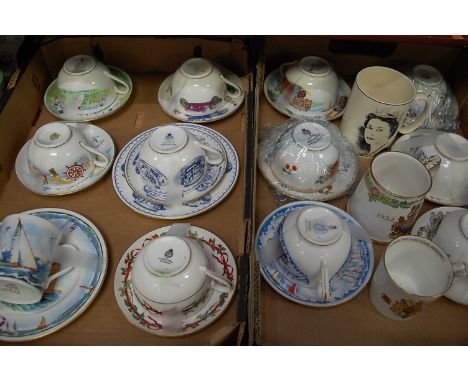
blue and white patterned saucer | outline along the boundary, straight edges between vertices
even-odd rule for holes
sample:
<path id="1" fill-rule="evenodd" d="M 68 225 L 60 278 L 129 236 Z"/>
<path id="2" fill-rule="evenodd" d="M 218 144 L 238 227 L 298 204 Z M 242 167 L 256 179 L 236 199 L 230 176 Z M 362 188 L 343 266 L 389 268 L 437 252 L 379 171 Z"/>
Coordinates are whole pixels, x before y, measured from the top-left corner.
<path id="1" fill-rule="evenodd" d="M 139 155 L 142 147 L 145 141 L 150 134 L 150 130 L 140 135 L 139 141 L 135 145 L 128 155 L 125 166 L 125 173 L 128 184 L 137 194 L 147 199 L 151 202 L 167 204 L 166 200 L 159 199 L 162 195 L 166 196 L 166 190 L 159 190 L 157 196 L 145 185 L 140 175 L 139 162 Z M 188 201 L 197 199 L 213 189 L 222 179 L 226 171 L 227 164 L 225 160 L 220 165 L 215 165 L 208 164 L 206 172 L 201 180 L 196 187 L 192 189 L 184 195 L 184 199 Z M 201 142 L 222 153 L 223 157 L 226 158 L 225 150 L 222 144 L 218 139 L 199 129 L 197 138 Z"/>
<path id="2" fill-rule="evenodd" d="M 19 342 L 39 338 L 52 333 L 69 324 L 81 315 L 94 299 L 102 286 L 106 273 L 108 261 L 107 248 L 104 240 L 100 232 L 88 219 L 77 213 L 67 210 L 51 208 L 26 211 L 26 213 L 46 219 L 58 227 L 67 237 L 67 242 L 73 244 L 81 250 L 100 257 L 102 261 L 96 261 L 96 269 L 80 269 L 76 268 L 63 276 L 58 278 L 52 290 L 47 290 L 41 301 L 35 304 L 13 304 L 0 302 L 0 341 Z"/>
<path id="3" fill-rule="evenodd" d="M 326 307 L 338 305 L 348 301 L 356 296 L 364 288 L 371 278 L 374 260 L 372 241 L 359 223 L 345 212 L 328 204 L 311 201 L 302 201 L 287 204 L 278 208 L 268 215 L 260 225 L 255 240 L 256 255 L 260 263 L 260 272 L 272 288 L 287 299 L 300 304 L 316 307 Z M 326 303 L 321 300 L 321 293 L 315 286 L 316 280 L 295 280 L 298 273 L 291 269 L 288 273 L 287 268 L 280 262 L 285 262 L 279 239 L 279 228 L 285 217 L 289 212 L 308 206 L 322 206 L 332 211 L 340 217 L 350 228 L 352 239 L 352 245 L 346 261 L 340 269 L 330 280 L 330 299 Z M 308 281 L 311 287 L 306 286 Z"/>
<path id="4" fill-rule="evenodd" d="M 15 170 L 18 180 L 27 188 L 31 191 L 38 194 L 50 196 L 66 195 L 80 191 L 91 186 L 102 178 L 112 166 L 113 159 L 115 155 L 115 147 L 111 137 L 106 131 L 94 125 L 86 123 L 66 122 L 81 131 L 87 140 L 88 144 L 107 156 L 109 160 L 107 167 L 98 167 L 96 166 L 92 174 L 82 181 L 78 183 L 64 187 L 56 187 L 55 185 L 44 183 L 44 179 L 35 172 L 31 171 L 27 158 L 27 149 L 29 140 L 21 149 L 17 157 L 15 165 Z"/>
<path id="5" fill-rule="evenodd" d="M 131 140 L 121 151 L 118 155 L 115 161 L 112 174 L 114 187 L 117 194 L 126 205 L 135 211 L 146 216 L 162 219 L 182 219 L 200 214 L 214 207 L 227 197 L 232 190 L 236 182 L 239 171 L 239 163 L 236 151 L 230 142 L 221 134 L 216 131 L 204 126 L 200 125 L 185 123 L 178 123 L 177 125 L 182 127 L 201 139 L 204 137 L 210 137 L 210 139 L 216 139 L 222 144 L 226 157 L 227 164 L 225 174 L 215 188 L 198 199 L 180 204 L 167 205 L 155 203 L 141 196 L 132 190 L 126 178 L 125 165 L 130 153 L 140 140 L 142 135 L 151 133 L 156 127 L 142 133 Z"/>

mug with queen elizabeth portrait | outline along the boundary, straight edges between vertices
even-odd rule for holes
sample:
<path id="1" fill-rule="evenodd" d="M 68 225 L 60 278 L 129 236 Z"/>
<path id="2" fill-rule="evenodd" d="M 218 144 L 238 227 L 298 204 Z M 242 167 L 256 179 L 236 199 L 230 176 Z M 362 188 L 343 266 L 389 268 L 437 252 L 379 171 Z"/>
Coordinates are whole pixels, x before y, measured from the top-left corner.
<path id="1" fill-rule="evenodd" d="M 343 116 L 341 127 L 342 132 L 353 147 L 356 153 L 362 156 L 372 157 L 382 150 L 391 145 L 398 132 L 405 134 L 410 132 L 421 126 L 429 114 L 430 108 L 429 99 L 423 94 L 417 93 L 413 84 L 405 75 L 391 68 L 375 66 L 366 68 L 360 71 L 357 76 Z M 410 125 L 402 126 L 404 120 L 414 100 L 421 100 L 425 102 L 424 110 Z"/>

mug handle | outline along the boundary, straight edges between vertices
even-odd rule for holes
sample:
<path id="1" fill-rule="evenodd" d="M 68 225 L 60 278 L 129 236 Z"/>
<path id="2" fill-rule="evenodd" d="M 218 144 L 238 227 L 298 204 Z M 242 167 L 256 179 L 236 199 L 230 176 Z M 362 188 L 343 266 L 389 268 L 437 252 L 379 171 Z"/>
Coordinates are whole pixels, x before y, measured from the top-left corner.
<path id="1" fill-rule="evenodd" d="M 115 91 L 119 94 L 124 95 L 128 93 L 129 93 L 130 89 L 127 83 L 121 79 L 113 75 L 106 71 L 104 71 L 104 73 L 107 77 L 120 84 L 124 87 L 124 90 L 119 89 L 116 85 L 115 87 Z"/>
<path id="2" fill-rule="evenodd" d="M 97 157 L 101 159 L 93 158 L 93 160 L 94 164 L 98 167 L 106 167 L 109 163 L 109 158 L 94 148 L 88 145 L 83 143 L 80 140 L 80 145 L 86 150 L 97 156 Z"/>
<path id="3" fill-rule="evenodd" d="M 288 67 L 289 67 L 297 63 L 297 59 L 296 61 L 289 62 L 281 64 L 279 68 L 279 72 L 282 78 L 283 77 L 285 76 L 285 68 Z"/>
<path id="4" fill-rule="evenodd" d="M 230 92 L 230 97 L 234 99 L 239 97 L 242 93 L 242 91 L 240 87 L 224 77 L 221 73 L 220 76 L 220 78 L 227 84 L 234 88 L 234 92 L 231 94 Z"/>
<path id="5" fill-rule="evenodd" d="M 212 288 L 217 291 L 223 293 L 227 293 L 231 292 L 233 288 L 231 282 L 226 278 L 205 267 L 200 267 L 203 272 L 209 277 L 212 279 Z"/>
<path id="6" fill-rule="evenodd" d="M 68 273 L 75 268 L 74 266 L 70 266 L 56 273 L 50 277 L 48 278 L 47 283 L 44 289 L 47 289 L 51 282 L 64 275 Z M 71 248 L 76 251 L 80 251 L 79 250 L 75 245 L 66 243 L 62 243 L 64 244 L 60 244 L 60 247 L 66 247 Z"/>
<path id="7" fill-rule="evenodd" d="M 399 132 L 402 134 L 406 134 L 411 132 L 422 125 L 425 120 L 429 117 L 430 111 L 430 102 L 427 96 L 421 93 L 417 93 L 413 101 L 422 100 L 425 102 L 425 107 L 424 109 L 414 122 L 405 127 L 400 127 Z"/>
<path id="8" fill-rule="evenodd" d="M 325 258 L 322 258 L 321 263 L 321 273 L 322 293 L 322 301 L 324 302 L 328 301 L 330 296 L 329 281 L 329 277 L 327 263 Z"/>
<path id="9" fill-rule="evenodd" d="M 211 153 L 215 154 L 215 158 L 207 158 L 207 162 L 212 165 L 217 165 L 221 164 L 224 160 L 224 157 L 221 152 L 206 145 L 200 142 L 196 141 L 195 143 L 200 147 L 205 150 Z"/>

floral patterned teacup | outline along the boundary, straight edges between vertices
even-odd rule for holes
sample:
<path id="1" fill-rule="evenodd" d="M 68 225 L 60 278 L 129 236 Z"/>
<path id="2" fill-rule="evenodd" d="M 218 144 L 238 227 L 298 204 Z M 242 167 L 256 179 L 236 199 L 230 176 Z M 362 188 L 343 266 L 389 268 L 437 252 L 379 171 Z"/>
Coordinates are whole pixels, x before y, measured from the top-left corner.
<path id="1" fill-rule="evenodd" d="M 394 240 L 388 246 L 376 270 L 371 283 L 370 290 L 371 302 L 378 312 L 388 318 L 395 320 L 406 320 L 414 317 L 428 305 L 444 294 L 453 285 L 454 273 L 450 260 L 440 247 L 428 240 L 417 236 L 406 236 Z"/>

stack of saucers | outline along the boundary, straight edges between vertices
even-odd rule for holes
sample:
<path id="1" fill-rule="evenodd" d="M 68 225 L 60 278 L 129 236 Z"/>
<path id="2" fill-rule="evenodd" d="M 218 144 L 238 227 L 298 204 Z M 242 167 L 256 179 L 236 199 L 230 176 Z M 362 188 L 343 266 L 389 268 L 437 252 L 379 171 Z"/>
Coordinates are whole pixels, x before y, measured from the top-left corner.
<path id="1" fill-rule="evenodd" d="M 233 188 L 238 175 L 239 167 L 237 155 L 233 146 L 224 136 L 217 132 L 201 125 L 179 123 L 163 125 L 143 132 L 129 142 L 119 154 L 114 165 L 113 174 L 114 188 L 124 203 L 137 212 L 147 216 L 165 219 L 179 219 L 200 214 L 221 202 Z"/>
<path id="2" fill-rule="evenodd" d="M 308 306 L 324 307 L 342 304 L 356 296 L 365 286 L 370 279 L 373 268 L 373 251 L 372 242 L 365 231 L 356 220 L 340 209 L 324 203 L 308 201 L 302 201 L 283 205 L 268 215 L 260 225 L 255 241 L 256 251 L 262 275 L 274 290 L 291 301 Z"/>

